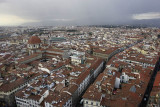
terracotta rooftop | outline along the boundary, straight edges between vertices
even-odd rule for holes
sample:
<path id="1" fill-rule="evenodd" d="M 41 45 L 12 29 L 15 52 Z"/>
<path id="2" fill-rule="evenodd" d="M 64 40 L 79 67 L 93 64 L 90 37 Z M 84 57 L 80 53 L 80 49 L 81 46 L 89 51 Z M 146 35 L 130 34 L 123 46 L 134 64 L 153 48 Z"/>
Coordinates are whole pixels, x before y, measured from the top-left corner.
<path id="1" fill-rule="evenodd" d="M 157 87 L 159 86 L 160 88 L 160 73 L 158 72 L 155 79 L 154 84 L 154 85 L 152 86 Z"/>
<path id="2" fill-rule="evenodd" d="M 31 36 L 28 41 L 28 44 L 40 44 L 41 42 L 40 38 L 37 36 Z"/>

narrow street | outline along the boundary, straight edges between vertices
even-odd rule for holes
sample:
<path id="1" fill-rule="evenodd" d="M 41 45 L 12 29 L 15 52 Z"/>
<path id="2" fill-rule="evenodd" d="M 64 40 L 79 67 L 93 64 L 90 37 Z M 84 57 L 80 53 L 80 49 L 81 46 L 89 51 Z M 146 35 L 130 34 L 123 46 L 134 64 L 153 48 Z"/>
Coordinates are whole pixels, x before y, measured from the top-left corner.
<path id="1" fill-rule="evenodd" d="M 139 40 L 141 41 L 137 41 L 136 43 L 131 44 L 128 46 L 123 47 L 114 51 L 115 52 L 112 52 L 110 57 L 105 60 L 105 65 L 102 71 L 103 72 L 105 70 L 107 62 L 114 56 L 117 54 L 120 54 L 118 53 L 122 52 L 127 49 L 143 41 L 144 40 Z M 94 81 L 95 81 L 98 76 L 95 78 L 95 80 L 94 80 L 88 85 L 86 90 L 85 89 L 81 96 L 76 106 L 77 107 L 83 107 L 83 104 L 82 97 L 88 88 L 89 88 L 92 83 L 94 83 Z"/>
<path id="2" fill-rule="evenodd" d="M 147 105 L 148 99 L 149 101 L 150 94 L 152 90 L 155 79 L 157 73 L 160 69 L 159 70 L 160 62 L 160 58 L 157 62 L 153 71 L 153 73 L 148 84 L 147 88 L 143 97 L 143 101 L 142 99 L 141 103 L 139 107 L 146 107 Z"/>

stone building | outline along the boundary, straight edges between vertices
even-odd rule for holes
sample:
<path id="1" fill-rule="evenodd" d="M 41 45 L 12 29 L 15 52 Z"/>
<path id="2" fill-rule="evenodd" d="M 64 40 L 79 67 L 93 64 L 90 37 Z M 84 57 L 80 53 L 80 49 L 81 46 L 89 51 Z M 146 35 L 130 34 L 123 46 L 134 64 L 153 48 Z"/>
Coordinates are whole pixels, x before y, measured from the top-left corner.
<path id="1" fill-rule="evenodd" d="M 29 55 L 33 54 L 38 51 L 36 50 L 39 49 L 41 45 L 41 41 L 39 37 L 37 36 L 31 36 L 28 41 L 28 45 L 27 46 L 29 53 Z"/>

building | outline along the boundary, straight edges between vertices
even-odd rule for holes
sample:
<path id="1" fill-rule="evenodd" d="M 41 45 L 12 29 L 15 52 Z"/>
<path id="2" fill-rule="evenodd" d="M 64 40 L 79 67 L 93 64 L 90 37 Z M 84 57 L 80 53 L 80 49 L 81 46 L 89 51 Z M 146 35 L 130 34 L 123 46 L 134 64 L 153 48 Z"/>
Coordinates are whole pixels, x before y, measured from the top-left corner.
<path id="1" fill-rule="evenodd" d="M 84 52 L 74 51 L 76 50 L 71 50 L 70 55 L 72 65 L 73 64 L 84 64 L 85 62 L 85 53 Z"/>
<path id="2" fill-rule="evenodd" d="M 15 98 L 17 107 L 41 107 L 44 105 L 41 105 L 42 101 L 49 95 L 49 90 L 48 90 L 44 88 L 38 88 L 26 87 L 28 88 L 24 88 L 24 90 L 17 93 L 16 92 Z"/>
<path id="3" fill-rule="evenodd" d="M 150 96 L 149 100 L 148 101 L 147 107 L 159 107 L 160 105 L 160 72 L 158 72 L 155 79 L 152 90 Z"/>
<path id="4" fill-rule="evenodd" d="M 30 55 L 37 52 L 37 49 L 39 49 L 41 45 L 41 41 L 39 37 L 37 36 L 31 36 L 28 41 L 27 47 L 29 52 L 29 56 Z"/>
<path id="5" fill-rule="evenodd" d="M 15 101 L 15 93 L 20 90 L 27 86 L 29 82 L 30 83 L 33 82 L 36 77 L 37 75 L 38 77 L 37 73 L 35 76 L 35 74 L 31 77 L 32 76 L 27 76 L 24 78 L 20 78 L 14 77 L 10 78 L 7 82 L 6 80 L 6 83 L 1 83 L 0 90 L 0 101 L 5 103 L 7 107 L 8 106 L 16 106 Z"/>

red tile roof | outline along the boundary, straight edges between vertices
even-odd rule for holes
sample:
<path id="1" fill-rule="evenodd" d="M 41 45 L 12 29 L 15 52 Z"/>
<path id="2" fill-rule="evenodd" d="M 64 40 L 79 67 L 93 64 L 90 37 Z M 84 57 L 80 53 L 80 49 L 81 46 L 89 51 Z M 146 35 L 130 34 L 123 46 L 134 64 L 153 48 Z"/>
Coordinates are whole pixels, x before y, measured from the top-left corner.
<path id="1" fill-rule="evenodd" d="M 35 54 L 28 56 L 24 56 L 24 58 L 18 59 L 17 62 L 19 62 L 19 63 L 33 58 L 38 56 L 40 54 L 36 54 L 35 52 Z"/>
<path id="2" fill-rule="evenodd" d="M 37 36 L 31 36 L 28 41 L 28 44 L 40 44 L 41 42 L 40 38 Z"/>
<path id="3" fill-rule="evenodd" d="M 158 72 L 155 79 L 154 84 L 154 85 L 152 86 L 157 87 L 159 86 L 160 88 L 160 73 Z"/>

